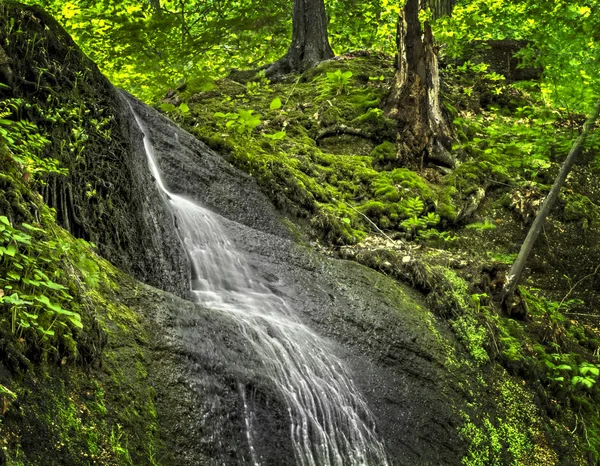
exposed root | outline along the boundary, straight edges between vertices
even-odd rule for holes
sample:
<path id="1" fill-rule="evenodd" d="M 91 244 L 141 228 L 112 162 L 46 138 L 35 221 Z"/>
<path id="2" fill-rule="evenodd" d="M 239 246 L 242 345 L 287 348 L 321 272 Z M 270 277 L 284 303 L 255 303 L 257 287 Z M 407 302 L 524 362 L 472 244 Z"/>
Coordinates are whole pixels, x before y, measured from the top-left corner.
<path id="1" fill-rule="evenodd" d="M 371 140 L 375 139 L 373 136 L 360 129 L 346 126 L 347 125 L 340 125 L 335 126 L 326 128 L 319 132 L 315 139 L 317 142 L 322 138 L 344 134 L 356 136 Z"/>

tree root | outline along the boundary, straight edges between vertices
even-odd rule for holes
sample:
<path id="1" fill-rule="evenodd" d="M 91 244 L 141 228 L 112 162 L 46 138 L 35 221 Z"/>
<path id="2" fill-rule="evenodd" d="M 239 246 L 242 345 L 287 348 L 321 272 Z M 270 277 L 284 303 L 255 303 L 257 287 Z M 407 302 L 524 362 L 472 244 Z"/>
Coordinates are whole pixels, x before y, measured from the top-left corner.
<path id="1" fill-rule="evenodd" d="M 335 136 L 343 134 L 351 135 L 360 137 L 371 140 L 375 140 L 373 136 L 360 129 L 346 126 L 347 125 L 340 125 L 335 126 L 326 128 L 319 132 L 315 139 L 317 142 L 321 139 L 326 137 Z"/>

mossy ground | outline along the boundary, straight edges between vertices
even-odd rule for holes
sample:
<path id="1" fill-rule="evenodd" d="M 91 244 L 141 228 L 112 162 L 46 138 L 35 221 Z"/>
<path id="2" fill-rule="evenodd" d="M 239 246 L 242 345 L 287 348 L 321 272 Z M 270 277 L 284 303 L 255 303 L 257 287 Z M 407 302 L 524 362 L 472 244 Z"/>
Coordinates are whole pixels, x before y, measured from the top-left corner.
<path id="1" fill-rule="evenodd" d="M 427 166 L 416 172 L 397 164 L 394 124 L 380 111 L 394 72 L 388 57 L 351 54 L 326 62 L 304 74 L 273 83 L 251 72 L 215 83 L 213 89 L 198 91 L 192 84 L 168 97 L 171 103 L 187 102 L 190 112 L 174 112 L 170 115 L 235 165 L 253 175 L 277 206 L 305 226 L 303 231 L 337 254 L 355 260 L 409 283 L 426 294 L 430 306 L 448 322 L 470 355 L 470 359 L 447 364 L 487 373 L 477 391 L 494 400 L 497 410 L 484 419 L 464 422 L 465 435 L 474 439 L 464 464 L 500 464 L 558 464 L 559 460 L 583 465 L 586 456 L 596 458 L 597 411 L 588 408 L 600 397 L 600 391 L 595 384 L 589 389 L 570 383 L 582 362 L 594 363 L 600 333 L 579 311 L 596 316 L 599 301 L 593 284 L 598 282 L 591 259 L 600 253 L 597 235 L 598 184 L 589 176 L 596 161 L 586 155 L 569 180 L 523 285 L 528 309 L 518 321 L 500 312 L 491 300 L 501 287 L 504 276 L 575 135 L 567 117 L 548 110 L 535 91 L 535 83 L 511 85 L 448 67 L 444 72 L 446 113 L 454 122 L 456 142 L 453 149 L 461 164 L 446 176 Z M 557 382 L 547 363 L 556 356 L 570 358 L 574 372 Z M 256 120 L 248 127 L 240 124 L 240 110 L 252 110 Z M 561 249 L 558 260 L 544 256 L 543 248 L 553 247 Z M 585 250 L 577 243 L 576 228 L 586 231 Z M 336 70 L 353 72 L 349 79 L 335 78 Z M 522 390 L 522 398 L 506 395 Z M 272 104 L 277 97 L 283 105 Z"/>

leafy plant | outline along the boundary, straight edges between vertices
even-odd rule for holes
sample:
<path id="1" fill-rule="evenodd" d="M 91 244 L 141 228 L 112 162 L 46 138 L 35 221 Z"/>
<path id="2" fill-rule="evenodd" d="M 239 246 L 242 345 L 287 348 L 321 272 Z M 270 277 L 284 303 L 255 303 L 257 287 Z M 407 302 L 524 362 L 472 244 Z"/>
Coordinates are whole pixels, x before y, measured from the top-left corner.
<path id="1" fill-rule="evenodd" d="M 271 134 L 269 134 L 263 133 L 263 136 L 269 139 L 274 140 L 279 140 L 283 139 L 286 135 L 286 133 L 285 131 L 281 131 Z"/>
<path id="2" fill-rule="evenodd" d="M 281 108 L 282 107 L 282 103 L 280 98 L 279 97 L 275 97 L 270 104 L 270 109 L 272 110 L 276 110 Z"/>
<path id="3" fill-rule="evenodd" d="M 425 206 L 422 200 L 416 197 L 406 199 L 401 202 L 401 210 L 409 217 L 401 222 L 400 226 L 407 230 L 413 236 L 417 231 L 426 229 L 437 225 L 440 221 L 440 216 L 433 212 L 429 212 L 425 215 L 421 216 Z"/>
<path id="4" fill-rule="evenodd" d="M 343 72 L 339 69 L 333 72 L 327 72 L 326 76 L 326 80 L 327 88 L 329 92 L 335 95 L 340 95 L 343 93 L 347 93 L 348 89 L 348 85 L 353 74 L 352 71 L 347 71 Z"/>
<path id="5" fill-rule="evenodd" d="M 159 106 L 161 110 L 165 111 L 167 113 L 171 113 L 179 117 L 184 117 L 190 114 L 190 109 L 188 105 L 183 101 L 178 107 L 173 104 L 169 103 L 164 103 Z"/>
<path id="6" fill-rule="evenodd" d="M 66 278 L 63 269 L 59 264 L 61 258 L 70 247 L 63 242 L 46 239 L 48 232 L 41 228 L 25 223 L 21 224 L 21 229 L 14 228 L 6 216 L 0 216 L 0 269 L 4 272 L 0 277 L 0 308 L 10 316 L 10 327 L 12 334 L 19 338 L 29 334 L 38 342 L 47 341 L 52 342 L 60 338 L 75 352 L 72 336 L 74 330 L 83 328 L 80 315 L 77 311 L 68 309 L 72 303 L 73 299 L 65 285 L 59 282 Z"/>
<path id="7" fill-rule="evenodd" d="M 27 178 L 31 177 L 34 181 L 44 185 L 46 176 L 50 174 L 64 175 L 68 173 L 67 169 L 62 167 L 57 159 L 43 156 L 44 151 L 50 141 L 42 135 L 36 125 L 26 120 L 12 120 L 7 118 L 18 111 L 21 102 L 17 99 L 11 99 L 0 102 L 0 140 L 5 143 L 11 155 L 12 159 L 22 167 L 27 175 Z"/>
<path id="8" fill-rule="evenodd" d="M 600 375 L 600 366 L 596 364 L 591 364 L 586 362 L 582 362 L 579 367 L 579 375 L 573 376 L 571 381 L 574 386 L 582 386 L 587 389 L 591 389 L 596 384 L 598 376 Z"/>
<path id="9" fill-rule="evenodd" d="M 549 360 L 543 361 L 550 372 L 549 379 L 556 382 L 563 382 L 565 379 L 565 372 L 569 372 L 573 370 L 571 365 L 561 362 L 563 355 L 557 354 L 552 354 L 551 357 L 557 362 L 555 363 Z"/>
<path id="10" fill-rule="evenodd" d="M 218 118 L 226 120 L 225 127 L 229 129 L 233 129 L 240 134 L 250 135 L 253 129 L 260 125 L 261 121 L 259 117 L 255 115 L 253 110 L 240 110 L 236 113 L 229 113 L 225 114 L 221 112 L 217 112 L 213 115 Z M 284 136 L 279 136 L 272 139 L 280 139 Z"/>
<path id="11" fill-rule="evenodd" d="M 557 324 L 564 323 L 566 320 L 564 313 L 573 307 L 581 304 L 584 302 L 579 299 L 574 299 L 564 300 L 560 302 L 549 299 L 542 295 L 540 289 L 536 288 L 530 288 L 520 287 L 519 289 L 526 302 L 529 312 L 538 317 L 545 317 L 552 323 Z"/>
<path id="12" fill-rule="evenodd" d="M 471 299 L 475 306 L 478 313 L 481 309 L 482 305 L 482 300 L 486 299 L 488 297 L 487 293 L 478 293 L 474 294 L 471 294 Z"/>
<path id="13" fill-rule="evenodd" d="M 112 427 L 109 442 L 111 449 L 118 459 L 120 460 L 121 464 L 128 465 L 133 465 L 128 449 L 126 440 L 123 433 L 121 425 L 117 424 L 116 429 Z"/>

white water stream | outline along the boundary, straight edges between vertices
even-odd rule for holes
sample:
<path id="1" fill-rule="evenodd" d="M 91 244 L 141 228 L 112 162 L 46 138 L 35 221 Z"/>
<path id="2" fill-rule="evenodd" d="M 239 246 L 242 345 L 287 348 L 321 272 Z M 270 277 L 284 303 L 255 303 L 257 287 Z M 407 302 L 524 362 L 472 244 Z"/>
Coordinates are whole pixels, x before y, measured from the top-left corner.
<path id="1" fill-rule="evenodd" d="M 239 325 L 240 335 L 261 359 L 268 375 L 284 397 L 288 410 L 296 464 L 300 466 L 388 466 L 388 462 L 383 444 L 375 437 L 373 417 L 348 375 L 340 360 L 333 356 L 326 342 L 319 337 L 297 319 L 285 301 L 271 292 L 251 271 L 249 264 L 228 238 L 215 214 L 191 201 L 168 191 L 164 184 L 156 163 L 154 149 L 150 141 L 147 129 L 132 108 L 133 115 L 144 136 L 144 144 L 152 174 L 165 199 L 173 210 L 180 236 L 193 264 L 195 277 L 191 286 L 198 301 L 208 308 L 228 313 Z M 246 413 L 247 436 L 254 465 L 260 466 L 261 460 L 254 450 L 252 438 L 252 417 L 245 399 L 245 387 L 239 387 Z"/>

